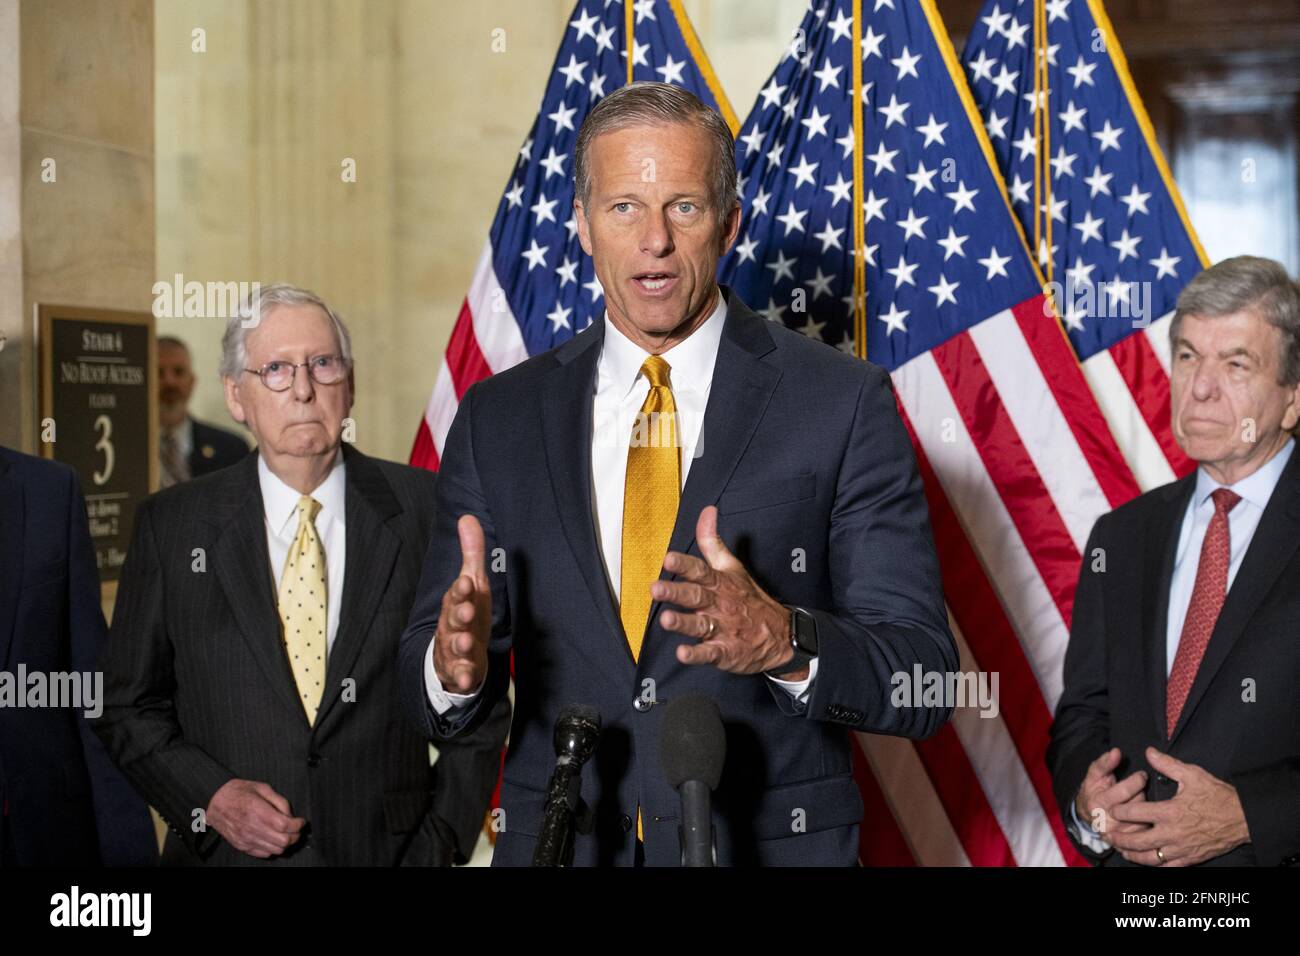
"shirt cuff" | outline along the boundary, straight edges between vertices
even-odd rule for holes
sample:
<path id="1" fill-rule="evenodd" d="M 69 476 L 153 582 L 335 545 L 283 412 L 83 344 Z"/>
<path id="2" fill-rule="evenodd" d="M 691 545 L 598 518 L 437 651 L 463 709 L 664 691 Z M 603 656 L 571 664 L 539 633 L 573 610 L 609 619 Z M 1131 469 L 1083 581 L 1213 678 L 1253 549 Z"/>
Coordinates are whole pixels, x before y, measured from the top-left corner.
<path id="1" fill-rule="evenodd" d="M 1084 846 L 1096 853 L 1104 853 L 1111 848 L 1104 842 L 1097 831 L 1079 819 L 1075 804 L 1071 802 L 1070 813 L 1076 836 Z"/>
<path id="2" fill-rule="evenodd" d="M 765 676 L 788 693 L 800 704 L 806 704 L 810 695 L 811 686 L 817 672 L 818 658 L 813 657 L 809 664 L 809 673 L 807 677 L 801 680 L 786 680 L 770 675 Z"/>
<path id="3" fill-rule="evenodd" d="M 460 694 L 446 691 L 437 677 L 433 659 L 435 633 L 434 637 L 430 640 L 424 663 L 424 678 L 427 696 L 436 714 L 441 716 L 452 710 L 462 707 L 474 700 L 482 690 L 482 685 L 471 694 Z"/>

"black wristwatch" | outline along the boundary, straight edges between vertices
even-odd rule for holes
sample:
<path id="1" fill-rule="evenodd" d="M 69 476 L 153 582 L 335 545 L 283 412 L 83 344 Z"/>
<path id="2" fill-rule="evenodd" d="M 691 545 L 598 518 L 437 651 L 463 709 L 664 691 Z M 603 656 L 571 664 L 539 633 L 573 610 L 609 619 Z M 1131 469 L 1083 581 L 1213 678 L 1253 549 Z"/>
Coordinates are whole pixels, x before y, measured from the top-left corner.
<path id="1" fill-rule="evenodd" d="M 778 677 L 804 669 L 818 653 L 818 641 L 816 619 L 809 611 L 799 607 L 786 605 L 790 613 L 790 641 L 795 654 L 787 664 L 764 672 L 769 676 Z"/>

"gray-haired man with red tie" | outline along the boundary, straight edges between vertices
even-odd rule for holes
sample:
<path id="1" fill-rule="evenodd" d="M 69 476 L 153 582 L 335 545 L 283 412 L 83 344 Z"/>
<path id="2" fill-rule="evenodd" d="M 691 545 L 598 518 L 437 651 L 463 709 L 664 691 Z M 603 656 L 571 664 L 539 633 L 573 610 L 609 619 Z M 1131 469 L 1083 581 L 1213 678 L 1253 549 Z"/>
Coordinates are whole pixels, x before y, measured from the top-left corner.
<path id="1" fill-rule="evenodd" d="M 1063 685 L 1047 757 L 1067 827 L 1086 856 L 1103 865 L 1295 865 L 1300 859 L 1300 647 L 1295 638 L 1300 612 L 1300 461 L 1292 434 L 1300 418 L 1300 289 L 1276 261 L 1240 256 L 1220 263 L 1195 278 L 1181 294 L 1171 327 L 1173 431 L 1181 447 L 1200 467 L 1182 480 L 1150 492 L 1098 520 L 1087 546 L 1076 599 Z"/>

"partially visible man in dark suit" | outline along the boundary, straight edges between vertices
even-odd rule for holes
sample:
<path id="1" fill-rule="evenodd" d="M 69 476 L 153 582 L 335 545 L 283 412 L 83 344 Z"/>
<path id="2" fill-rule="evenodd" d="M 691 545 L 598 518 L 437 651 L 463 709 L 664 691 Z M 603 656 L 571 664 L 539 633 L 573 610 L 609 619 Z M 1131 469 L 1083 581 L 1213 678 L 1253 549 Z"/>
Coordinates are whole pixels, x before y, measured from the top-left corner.
<path id="1" fill-rule="evenodd" d="M 1300 461 L 1292 434 L 1300 420 L 1300 287 L 1272 260 L 1243 256 L 1222 262 L 1194 278 L 1181 293 L 1171 327 L 1172 426 L 1177 442 L 1199 466 L 1190 476 L 1142 495 L 1098 520 L 1087 545 L 1076 595 L 1063 683 L 1047 756 L 1066 826 L 1087 858 L 1102 865 L 1293 865 L 1300 861 L 1300 535 Z"/>
<path id="2" fill-rule="evenodd" d="M 401 652 L 401 691 L 412 718 L 441 740 L 472 732 L 506 693 L 512 649 L 517 707 L 500 796 L 505 819 L 493 863 L 525 865 L 533 856 L 555 753 L 552 730 L 563 707 L 575 701 L 597 708 L 604 725 L 581 795 L 594 812 L 594 831 L 576 838 L 576 864 L 678 865 L 679 800 L 660 766 L 663 705 L 688 694 L 713 698 L 726 725 L 726 764 L 713 802 L 719 864 L 853 865 L 863 807 L 851 770 L 851 734 L 856 731 L 921 738 L 940 728 L 951 708 L 891 705 L 892 675 L 956 669 L 926 504 L 909 440 L 885 371 L 760 317 L 715 280 L 718 259 L 734 240 L 740 223 L 732 137 L 725 122 L 686 90 L 661 83 L 636 83 L 602 98 L 584 123 L 575 152 L 577 230 L 605 294 L 606 315 L 567 343 L 476 384 L 464 394 L 442 452 L 437 523 Z"/>
<path id="3" fill-rule="evenodd" d="M 188 414 L 188 405 L 196 380 L 188 347 L 182 340 L 174 336 L 159 336 L 157 340 L 160 438 L 160 485 L 164 488 L 235 464 L 248 454 L 248 446 L 242 437 L 230 431 L 199 421 Z"/>
<path id="4" fill-rule="evenodd" d="M 400 717 L 394 659 L 435 515 L 434 474 L 365 456 L 341 440 L 353 399 L 351 345 L 344 323 L 317 296 L 289 285 L 264 286 L 226 326 L 221 370 L 230 414 L 250 428 L 259 448 L 233 467 L 161 491 L 139 507 L 106 654 L 104 714 L 94 725 L 115 760 L 170 826 L 163 863 L 338 865 L 444 864 L 468 859 L 480 833 L 509 720 L 509 704 L 498 707 L 474 735 L 443 747 L 431 772 L 428 740 Z"/>
<path id="5" fill-rule="evenodd" d="M 98 572 L 79 481 L 71 467 L 0 447 L 0 666 L 16 694 L 25 694 L 30 686 L 17 675 L 42 675 L 48 688 L 56 685 L 55 675 L 82 675 L 68 686 L 81 687 L 81 701 L 47 701 L 52 706 L 28 707 L 5 706 L 0 712 L 0 865 L 143 865 L 157 861 L 157 846 L 147 808 L 108 758 L 84 717 L 103 704 L 93 673 L 105 636 Z"/>

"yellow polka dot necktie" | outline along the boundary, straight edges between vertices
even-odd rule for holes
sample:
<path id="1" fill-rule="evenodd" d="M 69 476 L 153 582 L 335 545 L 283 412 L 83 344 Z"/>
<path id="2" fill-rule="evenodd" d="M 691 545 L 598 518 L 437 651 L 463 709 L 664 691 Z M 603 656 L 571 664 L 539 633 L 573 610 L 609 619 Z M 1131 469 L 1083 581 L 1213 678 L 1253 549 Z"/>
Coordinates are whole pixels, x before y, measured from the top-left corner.
<path id="1" fill-rule="evenodd" d="M 325 553 L 313 522 L 322 505 L 309 496 L 303 495 L 297 504 L 298 524 L 297 533 L 287 555 L 278 593 L 278 603 L 285 645 L 292 671 L 309 723 L 314 724 L 323 692 L 327 646 L 327 585 Z"/>
<path id="2" fill-rule="evenodd" d="M 659 356 L 649 356 L 640 371 L 650 382 L 650 389 L 633 426 L 629 444 L 624 496 L 620 582 L 620 617 L 635 661 L 639 658 L 652 599 L 649 586 L 659 577 L 677 514 L 680 494 L 680 444 L 675 402 L 668 380 L 670 365 Z M 644 840 L 641 810 L 637 807 L 637 839 Z"/>

